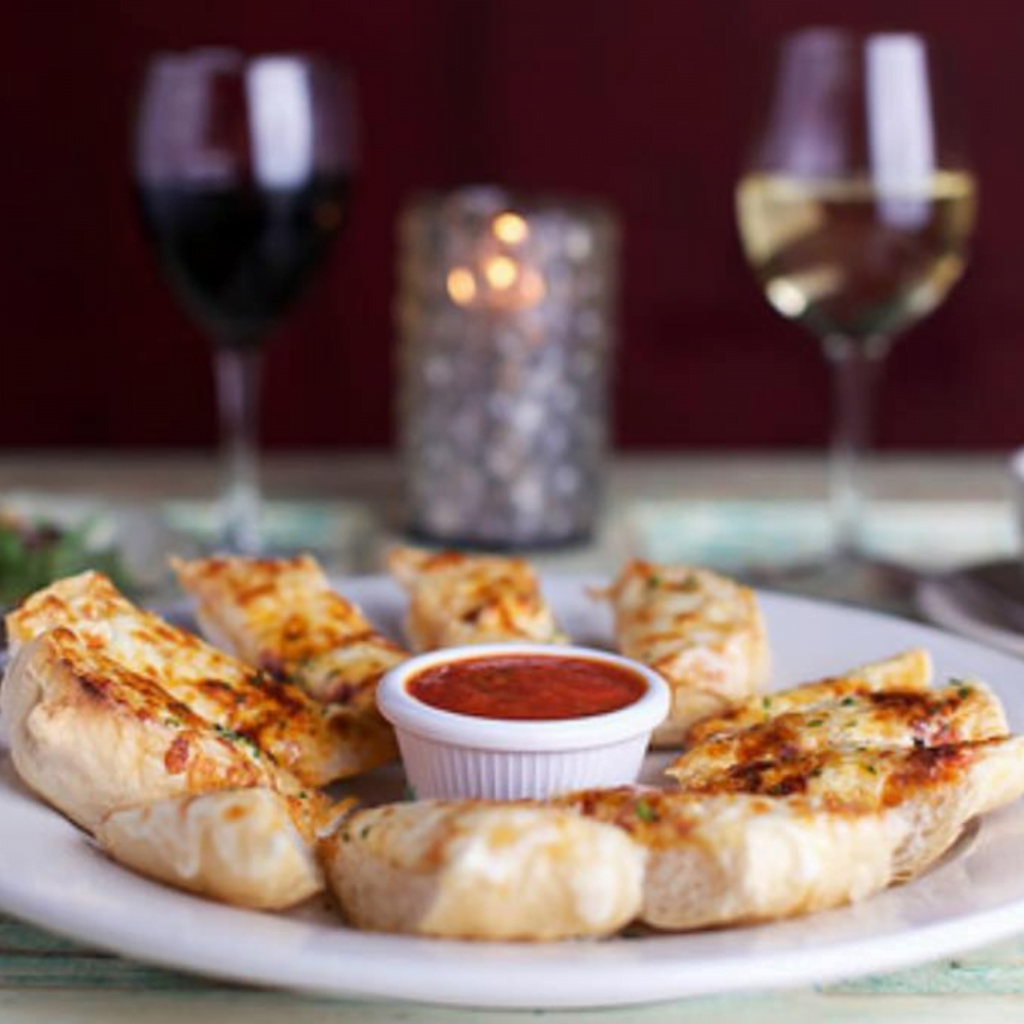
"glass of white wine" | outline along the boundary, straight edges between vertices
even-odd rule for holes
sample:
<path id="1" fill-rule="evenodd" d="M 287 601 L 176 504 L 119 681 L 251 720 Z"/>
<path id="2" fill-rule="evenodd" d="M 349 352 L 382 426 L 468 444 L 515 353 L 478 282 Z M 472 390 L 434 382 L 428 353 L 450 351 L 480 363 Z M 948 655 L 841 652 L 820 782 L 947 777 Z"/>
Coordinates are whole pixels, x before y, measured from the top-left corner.
<path id="1" fill-rule="evenodd" d="M 831 368 L 834 406 L 830 469 L 834 555 L 823 569 L 836 580 L 873 569 L 863 550 L 864 501 L 860 469 L 870 436 L 874 383 L 893 339 L 939 305 L 963 271 L 976 214 L 977 186 L 967 160 L 945 72 L 925 38 L 911 33 L 862 34 L 814 27 L 783 38 L 766 96 L 767 106 L 737 190 L 736 207 L 742 244 L 771 305 L 783 316 L 800 323 L 821 342 Z M 884 569 L 877 565 L 870 588 L 877 591 Z"/>

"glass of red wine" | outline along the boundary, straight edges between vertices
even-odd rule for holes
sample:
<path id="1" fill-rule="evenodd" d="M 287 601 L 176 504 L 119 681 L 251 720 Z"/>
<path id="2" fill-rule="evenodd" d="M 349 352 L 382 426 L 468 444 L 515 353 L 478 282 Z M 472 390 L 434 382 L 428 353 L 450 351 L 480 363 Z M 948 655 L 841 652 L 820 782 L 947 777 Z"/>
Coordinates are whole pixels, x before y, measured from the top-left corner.
<path id="1" fill-rule="evenodd" d="M 323 57 L 289 53 L 248 55 L 224 48 L 157 54 L 149 62 L 143 84 L 135 138 L 135 182 L 145 229 L 174 293 L 213 340 L 225 470 L 222 542 L 227 549 L 250 554 L 260 549 L 260 493 L 257 468 L 260 373 L 263 345 L 323 261 L 345 217 L 355 159 L 355 118 L 352 83 L 344 69 Z"/>

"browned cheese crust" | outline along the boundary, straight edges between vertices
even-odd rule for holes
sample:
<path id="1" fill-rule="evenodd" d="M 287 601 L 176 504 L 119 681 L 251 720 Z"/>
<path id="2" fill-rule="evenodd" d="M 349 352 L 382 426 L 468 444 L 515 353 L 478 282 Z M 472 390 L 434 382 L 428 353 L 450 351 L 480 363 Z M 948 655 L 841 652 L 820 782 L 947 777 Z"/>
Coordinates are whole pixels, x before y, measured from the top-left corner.
<path id="1" fill-rule="evenodd" d="M 279 679 L 295 683 L 319 701 L 342 704 L 361 710 L 374 710 L 375 685 L 383 673 L 407 658 L 408 654 L 373 628 L 358 607 L 333 589 L 316 560 L 306 554 L 290 558 L 215 557 L 186 562 L 175 559 L 172 563 L 182 587 L 196 600 L 199 620 L 211 641 L 222 645 L 236 656 Z"/>
<path id="2" fill-rule="evenodd" d="M 774 700 L 767 696 L 760 701 L 761 723 L 735 727 L 726 719 L 718 719 L 715 732 L 703 724 L 690 733 L 703 738 L 687 743 L 687 750 L 672 765 L 671 772 L 678 777 L 714 777 L 764 763 L 786 762 L 802 755 L 861 747 L 929 747 L 1002 737 L 1008 733 L 1001 704 L 983 683 L 956 683 L 943 689 L 914 691 L 853 692 L 806 706 L 803 710 L 774 713 Z M 750 722 L 752 715 L 746 711 L 736 719 Z"/>
<path id="3" fill-rule="evenodd" d="M 658 564 L 641 560 L 630 560 L 606 592 L 614 611 L 618 650 L 662 674 L 672 691 L 672 704 L 667 720 L 655 731 L 653 741 L 656 746 L 678 745 L 687 727 L 704 716 L 720 713 L 760 691 L 767 679 L 770 660 L 766 627 L 752 590 L 707 570 L 688 566 Z"/>
<path id="4" fill-rule="evenodd" d="M 393 575 L 408 591 L 410 600 L 407 629 L 412 646 L 419 651 L 469 644 L 511 641 L 546 643 L 564 643 L 568 639 L 558 626 L 531 567 L 525 560 L 517 558 L 464 554 L 451 551 L 431 553 L 410 548 L 396 548 L 389 554 L 388 565 Z"/>
<path id="5" fill-rule="evenodd" d="M 827 678 L 746 700 L 719 715 L 707 717 L 693 724 L 685 733 L 685 746 L 693 746 L 716 734 L 727 733 L 764 723 L 770 719 L 793 712 L 801 712 L 848 702 L 849 698 L 861 699 L 867 695 L 892 692 L 905 693 L 920 693 L 929 689 L 932 683 L 933 669 L 930 654 L 922 648 L 913 648 L 886 659 L 862 665 L 840 676 Z"/>
<path id="6" fill-rule="evenodd" d="M 781 799 L 810 798 L 829 809 L 862 812 L 897 811 L 911 826 L 895 857 L 897 878 L 912 878 L 947 850 L 971 818 L 1017 799 L 1024 791 L 1024 740 L 1008 736 L 1004 708 L 989 688 L 977 680 L 951 680 L 946 687 L 931 690 L 932 662 L 925 651 L 915 650 L 854 670 L 844 676 L 775 693 L 748 702 L 722 716 L 696 724 L 686 735 L 686 750 L 667 770 L 685 792 L 697 795 L 746 794 Z"/>
<path id="7" fill-rule="evenodd" d="M 795 796 L 812 799 L 832 811 L 873 812 L 897 810 L 911 826 L 895 857 L 895 875 L 903 880 L 917 875 L 951 846 L 970 819 L 1017 800 L 1024 792 L 1024 741 L 1019 736 L 934 746 L 871 746 L 765 751 L 759 757 L 735 762 L 724 768 L 690 758 L 667 769 L 687 794 L 704 796 L 742 794 L 787 799 Z"/>
<path id="8" fill-rule="evenodd" d="M 198 637 L 132 605 L 105 576 L 91 572 L 61 580 L 33 595 L 6 619 L 12 649 L 56 627 L 68 628 L 111 661 L 156 683 L 172 699 L 213 725 L 265 751 L 306 785 L 316 786 L 360 772 L 392 757 L 391 745 L 382 745 L 380 730 L 349 708 L 321 706 L 292 684 L 280 682 L 203 642 Z"/>
<path id="9" fill-rule="evenodd" d="M 91 832 L 110 811 L 150 801 L 229 788 L 265 787 L 280 792 L 291 804 L 296 823 L 309 838 L 326 807 L 318 793 L 304 793 L 300 783 L 258 747 L 241 736 L 215 727 L 170 695 L 158 683 L 115 662 L 71 630 L 59 627 L 19 647 L 0 689 L 0 709 L 6 725 L 15 769 L 28 785 L 74 821 Z"/>

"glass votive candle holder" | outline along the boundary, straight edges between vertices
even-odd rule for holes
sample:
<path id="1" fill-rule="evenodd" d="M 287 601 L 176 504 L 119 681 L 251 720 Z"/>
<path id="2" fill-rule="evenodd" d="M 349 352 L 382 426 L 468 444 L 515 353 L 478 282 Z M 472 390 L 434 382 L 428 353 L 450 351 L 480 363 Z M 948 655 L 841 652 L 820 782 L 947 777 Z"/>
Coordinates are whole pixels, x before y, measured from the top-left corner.
<path id="1" fill-rule="evenodd" d="M 493 548 L 522 548 L 584 541 L 592 532 L 600 506 L 602 472 L 609 429 L 608 390 L 615 331 L 618 233 L 614 217 L 600 205 L 512 195 L 496 187 L 474 187 L 418 198 L 404 212 L 400 222 L 397 316 L 400 339 L 399 382 L 399 435 L 404 460 L 408 524 L 413 534 L 443 543 Z"/>

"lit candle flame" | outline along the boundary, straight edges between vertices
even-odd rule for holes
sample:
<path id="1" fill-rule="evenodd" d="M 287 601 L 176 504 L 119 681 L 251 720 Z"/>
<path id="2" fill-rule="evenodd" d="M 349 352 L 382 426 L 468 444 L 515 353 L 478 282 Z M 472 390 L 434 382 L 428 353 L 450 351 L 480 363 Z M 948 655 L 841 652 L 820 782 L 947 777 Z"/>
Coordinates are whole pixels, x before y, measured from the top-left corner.
<path id="1" fill-rule="evenodd" d="M 506 212 L 495 217 L 492 226 L 493 235 L 500 241 L 509 245 L 516 245 L 522 242 L 528 237 L 529 228 L 524 218 L 516 213 Z"/>
<path id="2" fill-rule="evenodd" d="M 456 267 L 448 272 L 446 284 L 449 296 L 456 305 L 465 306 L 471 304 L 477 295 L 477 286 L 475 278 L 471 270 L 466 267 Z"/>
<path id="3" fill-rule="evenodd" d="M 515 258 L 485 240 L 481 240 L 476 257 L 468 263 L 455 266 L 448 271 L 446 278 L 447 295 L 457 306 L 510 311 L 534 306 L 547 296 L 547 284 L 542 274 L 525 259 Z M 492 237 L 502 246 L 518 245 L 529 238 L 529 226 L 524 217 L 509 210 L 495 216 L 490 224 Z"/>
<path id="4" fill-rule="evenodd" d="M 507 256 L 496 256 L 487 260 L 484 266 L 484 274 L 489 285 L 496 290 L 505 291 L 514 286 L 520 275 L 519 263 Z"/>

